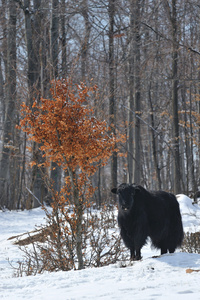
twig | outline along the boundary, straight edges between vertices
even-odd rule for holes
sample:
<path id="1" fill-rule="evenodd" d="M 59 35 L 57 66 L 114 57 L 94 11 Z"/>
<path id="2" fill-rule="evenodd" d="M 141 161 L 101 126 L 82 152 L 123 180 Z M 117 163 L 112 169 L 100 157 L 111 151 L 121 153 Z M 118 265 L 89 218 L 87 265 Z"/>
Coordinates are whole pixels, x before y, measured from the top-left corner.
<path id="1" fill-rule="evenodd" d="M 38 198 L 34 195 L 30 189 L 26 187 L 26 188 L 31 195 L 36 199 L 41 206 L 43 206 L 43 205 Z"/>
<path id="2" fill-rule="evenodd" d="M 169 148 L 172 152 L 172 154 L 173 156 L 173 151 L 172 151 L 171 146 L 165 139 L 160 136 L 160 132 L 159 132 L 148 123 L 144 120 L 136 113 L 129 108 L 123 105 L 124 109 L 125 108 L 134 114 L 134 116 L 144 123 L 144 124 L 152 130 L 158 134 L 156 135 L 159 135 L 162 140 Z"/>

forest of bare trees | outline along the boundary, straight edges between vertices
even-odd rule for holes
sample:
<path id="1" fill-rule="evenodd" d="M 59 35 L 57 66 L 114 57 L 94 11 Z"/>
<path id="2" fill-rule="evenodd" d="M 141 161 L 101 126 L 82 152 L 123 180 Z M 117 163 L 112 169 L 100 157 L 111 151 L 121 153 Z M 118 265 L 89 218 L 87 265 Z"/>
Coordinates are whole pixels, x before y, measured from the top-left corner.
<path id="1" fill-rule="evenodd" d="M 16 128 L 20 121 L 20 106 L 23 102 L 31 106 L 35 98 L 39 104 L 41 97 L 50 98 L 50 80 L 71 77 L 76 84 L 83 81 L 87 84 L 91 81 L 98 86 L 100 100 L 91 103 L 97 116 L 108 123 L 113 134 L 124 134 L 127 141 L 120 146 L 120 150 L 126 155 L 122 156 L 114 152 L 108 166 L 101 166 L 92 181 L 99 188 L 94 197 L 97 205 L 111 200 L 110 188 L 124 182 L 138 183 L 149 189 L 161 189 L 172 192 L 189 194 L 194 193 L 200 188 L 200 19 L 200 5 L 198 0 L 76 0 L 0 0 L 0 133 L 1 137 L 0 150 L 0 209 L 34 208 L 49 198 L 44 178 L 47 174 L 54 182 L 54 188 L 59 191 L 64 173 L 62 169 L 54 162 L 48 170 L 39 168 L 36 163 L 32 168 L 28 165 L 33 158 L 39 165 L 43 158 L 37 143 L 28 141 L 26 134 Z"/>

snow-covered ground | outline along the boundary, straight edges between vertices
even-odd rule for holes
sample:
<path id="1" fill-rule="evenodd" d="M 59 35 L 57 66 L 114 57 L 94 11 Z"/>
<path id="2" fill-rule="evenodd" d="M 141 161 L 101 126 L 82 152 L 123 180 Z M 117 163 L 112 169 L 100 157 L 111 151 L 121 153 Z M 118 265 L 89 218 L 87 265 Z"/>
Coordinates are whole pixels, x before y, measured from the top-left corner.
<path id="1" fill-rule="evenodd" d="M 143 260 L 127 265 L 125 268 L 119 263 L 100 268 L 94 268 L 76 271 L 49 273 L 33 276 L 15 278 L 13 275 L 13 270 L 8 263 L 8 259 L 14 263 L 18 260 L 22 260 L 23 253 L 13 244 L 13 240 L 7 240 L 9 237 L 35 229 L 35 225 L 39 225 L 45 222 L 44 218 L 46 214 L 39 208 L 30 211 L 8 212 L 0 212 L 0 222 L 1 226 L 0 235 L 0 299 L 13 300 L 17 299 L 54 300 L 83 299 L 132 299 L 139 300 L 168 299 L 173 300 L 196 299 L 200 299 L 200 272 L 186 273 L 186 269 L 200 270 L 200 254 L 181 253 L 177 249 L 176 253 L 163 255 L 162 257 L 152 258 L 152 256 L 159 255 L 159 252 L 152 249 L 149 244 L 142 249 Z M 197 205 L 193 207 L 191 199 L 183 195 L 178 195 L 182 216 L 185 231 L 190 231 L 194 232 L 200 230 L 200 209 Z"/>

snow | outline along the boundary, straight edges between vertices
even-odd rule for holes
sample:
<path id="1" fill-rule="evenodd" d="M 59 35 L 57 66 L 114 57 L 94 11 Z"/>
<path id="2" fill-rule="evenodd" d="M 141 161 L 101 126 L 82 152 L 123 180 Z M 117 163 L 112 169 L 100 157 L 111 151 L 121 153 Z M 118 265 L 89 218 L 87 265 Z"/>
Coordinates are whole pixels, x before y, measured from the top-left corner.
<path id="1" fill-rule="evenodd" d="M 34 225 L 39 225 L 45 222 L 45 213 L 39 208 L 30 211 L 7 212 L 0 212 L 1 229 L 0 236 L 0 299 L 16 300 L 31 299 L 41 300 L 96 299 L 134 299 L 138 300 L 171 299 L 181 300 L 188 299 L 200 299 L 200 272 L 186 273 L 186 269 L 190 268 L 196 270 L 200 269 L 200 254 L 183 253 L 178 250 L 173 254 L 167 254 L 153 258 L 154 255 L 159 255 L 159 251 L 152 250 L 150 243 L 142 248 L 143 261 L 131 262 L 121 262 L 100 268 L 92 268 L 79 271 L 74 271 L 38 274 L 37 276 L 13 277 L 13 270 L 7 260 L 12 261 L 13 266 L 19 259 L 22 259 L 23 254 L 16 245 L 13 245 L 13 240 L 8 240 L 9 237 L 36 229 Z M 177 198 L 179 202 L 185 231 L 196 231 L 200 230 L 200 208 L 196 205 L 192 205 L 192 200 L 184 195 L 178 195 Z"/>
<path id="2" fill-rule="evenodd" d="M 180 194 L 176 196 L 179 203 L 182 217 L 184 228 L 185 231 L 196 232 L 196 231 L 200 231 L 200 207 L 196 204 L 193 205 L 191 199 L 185 195 L 181 194 Z"/>

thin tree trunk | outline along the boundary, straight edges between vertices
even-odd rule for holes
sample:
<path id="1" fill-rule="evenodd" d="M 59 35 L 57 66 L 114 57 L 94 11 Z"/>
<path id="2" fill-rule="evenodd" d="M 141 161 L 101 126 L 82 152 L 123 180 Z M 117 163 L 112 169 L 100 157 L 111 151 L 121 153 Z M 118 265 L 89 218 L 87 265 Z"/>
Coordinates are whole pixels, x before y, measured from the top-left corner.
<path id="1" fill-rule="evenodd" d="M 189 98 L 190 104 L 190 117 L 189 115 L 190 121 L 190 165 L 190 169 L 191 183 L 192 191 L 195 193 L 197 190 L 197 183 L 195 179 L 195 172 L 194 163 L 193 146 L 193 138 L 194 140 L 193 132 L 193 128 L 192 111 L 192 99 L 191 88 L 190 91 L 190 100 Z"/>
<path id="2" fill-rule="evenodd" d="M 10 0 L 9 5 L 9 15 L 7 43 L 7 82 L 6 105 L 6 110 L 4 126 L 3 135 L 3 141 L 2 154 L 0 164 L 0 179 L 1 203 L 1 207 L 7 206 L 10 209 L 14 209 L 17 202 L 18 196 L 19 163 L 18 161 L 17 150 L 18 152 L 15 135 L 16 133 L 15 127 L 16 123 L 16 3 Z"/>
<path id="3" fill-rule="evenodd" d="M 140 116 L 141 112 L 141 99 L 140 92 L 141 94 L 140 80 L 141 82 L 140 73 L 140 0 L 132 0 L 130 2 L 130 6 L 131 10 L 130 12 L 134 21 L 134 25 L 133 25 L 131 34 L 133 39 L 134 47 L 134 96 L 135 104 L 134 102 L 135 119 L 134 126 L 135 124 L 134 133 L 134 159 L 135 157 L 134 164 L 134 182 L 139 184 L 140 182 L 141 184 L 141 176 L 142 172 L 141 167 L 141 128 L 140 119 L 136 116 Z"/>
<path id="4" fill-rule="evenodd" d="M 33 100 L 36 99 L 39 101 L 41 89 L 41 62 L 39 53 L 42 53 L 41 29 L 42 21 L 42 13 L 40 9 L 41 7 L 41 0 L 33 0 L 34 11 L 34 15 L 31 14 L 30 0 L 25 0 L 22 9 L 24 10 L 25 20 L 26 43 L 27 47 L 28 67 L 28 81 L 29 95 L 29 99 L 30 107 L 33 103 Z M 40 169 L 35 165 L 32 169 L 31 181 L 30 185 L 30 189 L 36 197 L 33 198 L 30 194 L 26 202 L 26 208 L 29 209 L 39 206 L 39 203 L 34 199 L 38 198 L 42 202 L 46 194 L 46 190 Z M 33 159 L 37 164 L 40 160 L 40 164 L 42 161 L 41 154 L 38 149 L 38 145 L 35 143 L 33 143 Z"/>
<path id="5" fill-rule="evenodd" d="M 65 12 L 65 0 L 61 0 L 61 9 L 62 13 L 61 18 L 61 39 L 62 47 L 62 63 L 61 61 L 62 67 L 62 76 L 64 79 L 67 75 L 67 60 L 66 43 L 66 38 L 65 21 L 65 13 L 62 12 Z"/>
<path id="6" fill-rule="evenodd" d="M 128 181 L 130 184 L 133 183 L 134 176 L 133 175 L 133 168 L 134 148 L 133 142 L 134 132 L 134 113 L 133 115 L 134 107 L 134 38 L 133 34 L 134 30 L 134 16 L 133 7 L 131 4 L 130 23 L 130 41 L 129 62 L 129 106 L 128 127 Z"/>
<path id="7" fill-rule="evenodd" d="M 87 57 L 89 40 L 91 28 L 91 25 L 89 21 L 88 8 L 88 0 L 83 0 L 82 2 L 82 6 L 81 13 L 84 19 L 85 27 L 85 33 L 83 42 L 81 48 L 81 80 L 84 81 L 86 80 L 87 61 Z"/>
<path id="8" fill-rule="evenodd" d="M 172 64 L 172 101 L 173 123 L 173 132 L 174 148 L 173 146 L 174 152 L 174 193 L 177 194 L 181 192 L 181 186 L 180 161 L 179 140 L 179 127 L 178 106 L 178 54 L 177 33 L 177 19 L 176 4 L 176 0 L 172 0 L 172 12 L 171 21 L 173 33 L 172 32 L 173 42 Z"/>
<path id="9" fill-rule="evenodd" d="M 4 83 L 2 69 L 1 65 L 2 59 L 0 55 L 0 124 L 3 124 L 4 122 L 5 116 L 5 112 L 4 108 L 5 104 L 4 87 Z M 2 143 L 0 143 L 0 160 L 1 162 L 2 148 Z M 1 136 L 2 132 L 0 135 L 0 140 L 2 140 L 2 134 Z"/>
<path id="10" fill-rule="evenodd" d="M 83 263 L 82 242 L 82 231 L 83 211 L 83 206 L 80 198 L 79 191 L 77 183 L 77 178 L 76 171 L 72 171 L 69 167 L 68 170 L 71 182 L 72 190 L 73 203 L 75 208 L 76 220 L 75 236 L 76 240 L 76 251 L 78 262 L 78 270 L 83 269 L 84 265 Z"/>
<path id="11" fill-rule="evenodd" d="M 59 3 L 58 0 L 52 0 L 52 9 L 51 28 L 51 47 L 52 67 L 52 77 L 53 79 L 57 79 L 58 75 L 58 49 L 59 29 L 59 22 L 58 7 Z M 51 167 L 51 178 L 53 182 L 53 187 L 55 191 L 59 192 L 61 187 L 61 167 L 60 167 L 56 164 L 58 163 L 52 162 Z"/>
<path id="12" fill-rule="evenodd" d="M 27 53 L 28 59 L 28 73 L 27 75 L 28 79 L 29 95 L 29 99 L 30 105 L 32 105 L 34 97 L 37 97 L 37 93 L 39 88 L 39 75 L 37 61 L 37 57 L 35 52 L 35 48 L 37 48 L 37 52 L 38 54 L 39 47 L 39 43 L 34 39 L 34 35 L 32 23 L 32 18 L 30 10 L 30 0 L 25 0 L 24 3 L 25 26 L 26 38 Z M 35 31 L 39 27 L 35 21 L 34 23 Z M 38 31 L 37 34 L 39 34 Z"/>
<path id="13" fill-rule="evenodd" d="M 57 78 L 58 74 L 58 47 L 59 29 L 59 22 L 58 7 L 59 3 L 58 0 L 52 0 L 52 9 L 51 28 L 51 52 L 52 58 L 53 74 L 52 78 L 55 79 Z"/>
<path id="14" fill-rule="evenodd" d="M 28 81 L 29 97 L 29 102 L 31 106 L 33 104 L 33 100 L 35 88 L 35 78 L 36 74 L 35 69 L 35 59 L 33 47 L 33 36 L 31 20 L 30 5 L 30 0 L 24 0 L 24 7 L 25 25 L 26 41 L 27 53 L 28 61 L 27 59 L 28 65 L 28 70 L 27 77 Z M 30 209 L 33 208 L 33 197 L 29 194 L 26 200 L 26 209 Z M 30 189 L 33 190 L 33 188 L 35 177 L 36 171 L 36 167 L 35 165 L 31 171 L 32 172 L 31 177 Z M 33 152 L 35 147 L 35 143 L 33 143 Z"/>
<path id="15" fill-rule="evenodd" d="M 156 138 L 155 131 L 153 130 L 151 130 L 151 138 L 152 142 L 153 156 L 154 164 L 156 171 L 156 176 L 158 184 L 158 189 L 161 190 L 161 177 L 159 164 L 158 160 L 156 142 Z M 150 114 L 151 124 L 152 128 L 155 128 L 154 116 L 154 112 L 153 107 L 151 96 L 151 86 L 150 84 L 149 91 L 149 99 L 151 112 Z"/>
<path id="16" fill-rule="evenodd" d="M 185 192 L 188 196 L 189 188 L 189 153 L 189 142 L 188 138 L 187 123 L 187 113 L 186 96 L 186 87 L 184 82 L 184 85 L 181 91 L 182 95 L 182 100 L 184 112 L 184 133 L 185 139 L 183 143 L 186 145 L 184 145 L 185 149 L 185 157 L 186 163 L 184 171 L 185 171 L 185 181 L 183 177 L 184 187 L 184 194 Z M 183 163 L 184 165 L 184 160 Z"/>
<path id="17" fill-rule="evenodd" d="M 115 5 L 115 0 L 109 0 L 108 8 L 109 18 L 109 107 L 110 123 L 111 131 L 112 131 L 114 135 L 116 132 L 115 127 L 116 129 L 116 108 L 115 89 L 115 82 L 114 73 L 115 75 L 114 68 L 114 37 L 114 25 Z M 111 181 L 112 181 L 111 185 L 113 186 L 117 186 L 117 154 L 115 151 L 112 156 L 111 165 Z"/>
<path id="18" fill-rule="evenodd" d="M 177 194 L 181 192 L 181 180 L 180 165 L 179 136 L 179 127 L 178 104 L 178 37 L 177 39 L 178 35 L 177 28 L 178 30 L 177 17 L 177 0 L 171 0 L 171 9 L 168 0 L 164 0 L 163 2 L 168 16 L 171 23 L 172 33 L 172 110 L 173 124 L 172 128 L 173 148 L 173 170 L 174 178 L 173 176 L 174 189 L 174 193 Z"/>
<path id="19" fill-rule="evenodd" d="M 2 29 L 3 35 L 2 46 L 2 50 L 1 57 L 3 61 L 5 70 L 4 72 L 5 76 L 5 82 L 7 82 L 7 74 L 8 76 L 7 67 L 7 23 L 6 19 L 7 7 L 7 2 L 9 1 L 3 0 L 2 1 L 3 12 L 2 19 Z M 7 91 L 5 87 L 4 90 L 4 94 L 2 100 L 2 111 L 1 109 L 2 117 L 2 123 L 4 123 L 5 119 L 6 105 L 5 101 L 7 97 L 6 96 Z M 3 131 L 2 129 L 2 133 L 3 135 Z M 2 75 L 3 77 L 3 74 Z M 3 81 L 3 78 L 2 79 Z"/>

